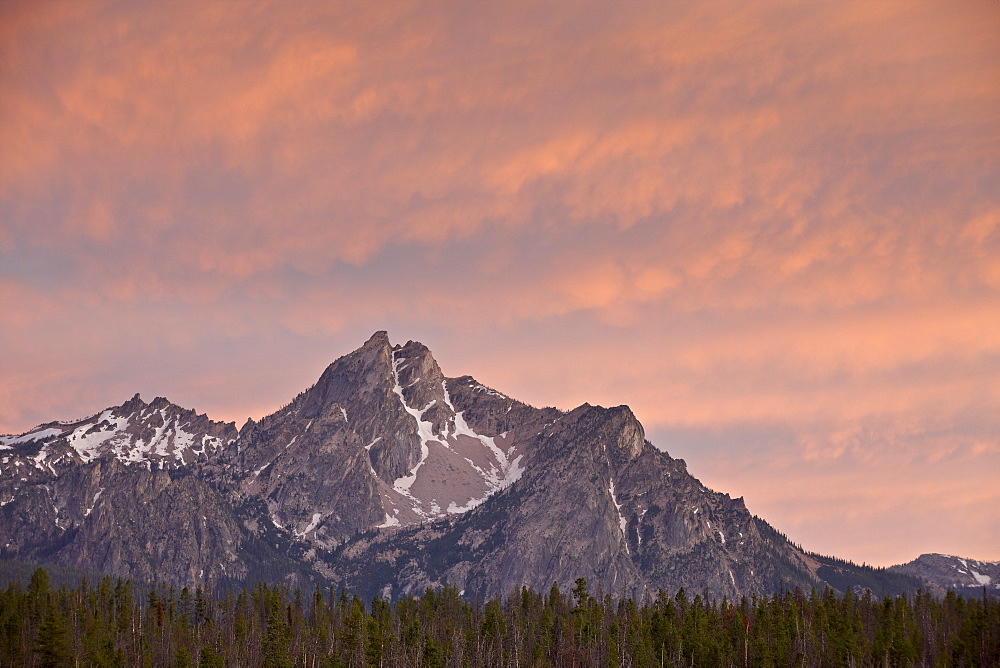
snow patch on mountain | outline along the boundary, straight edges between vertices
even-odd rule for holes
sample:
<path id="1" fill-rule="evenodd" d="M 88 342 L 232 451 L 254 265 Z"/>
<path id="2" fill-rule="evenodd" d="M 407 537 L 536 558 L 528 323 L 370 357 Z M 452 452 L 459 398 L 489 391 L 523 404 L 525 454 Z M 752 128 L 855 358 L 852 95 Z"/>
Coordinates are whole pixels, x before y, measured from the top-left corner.
<path id="1" fill-rule="evenodd" d="M 446 511 L 449 514 L 461 514 L 467 512 L 480 505 L 489 497 L 487 496 L 480 498 L 475 498 L 470 500 L 464 505 L 460 506 L 453 502 L 450 503 Z"/>
<path id="2" fill-rule="evenodd" d="M 420 444 L 419 460 L 404 474 L 390 484 L 380 483 L 380 494 L 386 519 L 379 527 L 389 527 L 414 523 L 467 512 L 521 479 L 525 472 L 524 457 L 512 444 L 506 443 L 507 433 L 489 435 L 480 433 L 468 423 L 462 406 L 457 406 L 448 389 L 448 379 L 443 379 L 433 368 L 426 370 L 426 362 L 405 349 L 391 350 L 391 392 L 404 410 L 413 420 L 412 425 Z M 487 392 L 492 396 L 503 396 L 472 382 L 468 387 L 475 392 Z M 370 451 L 380 437 L 376 437 L 365 448 Z M 415 397 L 420 397 L 418 406 L 414 406 Z"/>
<path id="3" fill-rule="evenodd" d="M 92 500 L 91 504 L 86 510 L 84 514 L 85 517 L 89 516 L 92 512 L 98 500 L 106 488 L 102 487 L 95 494 Z"/>
<path id="4" fill-rule="evenodd" d="M 521 455 L 509 461 L 506 453 L 495 444 L 495 437 L 491 437 L 480 434 L 471 429 L 464 418 L 464 410 L 455 414 L 452 419 L 454 426 L 453 437 L 466 436 L 480 441 L 495 457 L 496 464 L 491 466 L 490 470 L 482 472 L 487 482 L 493 492 L 503 489 L 519 479 L 525 470 L 520 465 Z"/>
<path id="5" fill-rule="evenodd" d="M 303 538 L 317 527 L 322 517 L 322 513 L 314 513 L 309 524 L 301 531 L 297 531 L 293 532 L 300 538 Z"/>
<path id="6" fill-rule="evenodd" d="M 407 494 L 415 481 L 419 470 L 425 463 L 429 454 L 428 441 L 438 441 L 433 432 L 433 423 L 423 420 L 424 413 L 437 401 L 433 400 L 421 410 L 413 409 L 406 403 L 399 380 L 399 373 L 402 361 L 396 357 L 396 351 L 392 352 L 392 368 L 394 383 L 392 391 L 396 394 L 405 411 L 413 417 L 417 425 L 417 432 L 421 447 L 421 458 L 408 475 L 396 479 L 393 484 L 393 488 L 402 493 Z"/>
<path id="7" fill-rule="evenodd" d="M 375 528 L 386 528 L 400 526 L 400 522 L 397 516 L 391 516 L 386 512 L 384 523 L 375 526 Z"/>
<path id="8" fill-rule="evenodd" d="M 0 436 L 0 450 L 11 449 L 16 445 L 35 441 L 44 440 L 54 436 L 62 435 L 63 430 L 56 428 L 45 428 L 37 431 L 33 430 L 19 436 Z"/>
<path id="9" fill-rule="evenodd" d="M 623 536 L 626 553 L 629 553 L 626 530 L 627 526 L 627 521 L 621 512 L 622 504 L 619 503 L 616 497 L 613 478 L 609 478 L 609 493 L 618 513 L 620 530 Z"/>
<path id="10" fill-rule="evenodd" d="M 57 474 L 56 465 L 73 460 L 88 463 L 103 456 L 111 456 L 126 464 L 149 464 L 154 461 L 162 468 L 169 459 L 180 465 L 222 447 L 223 441 L 217 437 L 191 428 L 192 413 L 159 398 L 151 405 L 142 403 L 137 394 L 132 400 L 120 407 L 112 407 L 84 419 L 73 422 L 53 422 L 18 436 L 0 436 L 0 450 L 17 450 L 36 442 L 43 444 L 36 453 L 22 455 L 18 458 L 31 462 L 40 470 Z"/>
<path id="11" fill-rule="evenodd" d="M 479 392 L 485 393 L 485 394 L 503 399 L 509 399 L 509 397 L 499 392 L 478 383 L 470 384 L 470 386 L 474 391 Z"/>

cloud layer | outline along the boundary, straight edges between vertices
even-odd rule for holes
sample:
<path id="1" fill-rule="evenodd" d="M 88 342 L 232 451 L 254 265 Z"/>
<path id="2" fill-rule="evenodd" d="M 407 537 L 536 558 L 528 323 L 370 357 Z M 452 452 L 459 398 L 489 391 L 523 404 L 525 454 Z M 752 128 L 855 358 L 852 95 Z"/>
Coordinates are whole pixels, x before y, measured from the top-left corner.
<path id="1" fill-rule="evenodd" d="M 682 458 L 710 484 L 735 494 L 806 546 L 862 561 L 891 564 L 930 550 L 998 560 L 1000 453 L 1000 70 L 1000 11 L 994 2 L 954 3 L 581 3 L 573 6 L 513 2 L 490 8 L 451 3 L 332 7 L 327 3 L 7 3 L 0 19 L 0 433 L 96 411 L 142 390 L 232 421 L 261 416 L 312 382 L 325 364 L 385 327 L 396 340 L 420 339 L 434 349 L 447 374 L 470 373 L 532 403 L 570 407 L 579 403 L 631 404 L 657 444 Z"/>

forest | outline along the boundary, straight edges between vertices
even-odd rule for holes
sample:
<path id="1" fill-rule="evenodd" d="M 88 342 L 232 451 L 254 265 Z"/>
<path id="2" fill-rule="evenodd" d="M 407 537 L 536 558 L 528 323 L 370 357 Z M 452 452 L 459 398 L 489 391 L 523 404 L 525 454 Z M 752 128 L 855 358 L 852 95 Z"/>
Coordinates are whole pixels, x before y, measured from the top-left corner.
<path id="1" fill-rule="evenodd" d="M 942 600 L 922 591 L 913 596 L 877 597 L 866 591 L 860 594 L 794 590 L 773 596 L 712 600 L 680 590 L 644 604 L 592 594 L 582 578 L 566 591 L 554 583 L 548 593 L 522 588 L 502 599 L 469 602 L 452 586 L 389 602 L 376 598 L 368 603 L 343 591 L 317 589 L 309 592 L 260 583 L 250 590 L 215 593 L 161 585 L 141 586 L 121 579 L 56 586 L 44 568 L 37 568 L 26 583 L 12 580 L 0 594 L 0 666 L 267 666 L 272 667 L 409 666 L 1000 666 L 1000 603 L 986 592 L 981 600 L 948 593 Z"/>

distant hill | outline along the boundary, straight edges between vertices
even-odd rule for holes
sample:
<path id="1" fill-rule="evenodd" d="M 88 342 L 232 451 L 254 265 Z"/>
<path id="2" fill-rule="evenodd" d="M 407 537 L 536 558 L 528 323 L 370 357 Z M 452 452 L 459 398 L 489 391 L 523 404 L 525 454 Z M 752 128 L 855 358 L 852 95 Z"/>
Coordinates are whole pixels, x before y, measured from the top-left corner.
<path id="1" fill-rule="evenodd" d="M 982 597 L 985 590 L 996 595 L 1000 590 L 1000 562 L 986 562 L 954 556 L 938 554 L 924 554 L 909 563 L 890 567 L 890 572 L 914 576 L 944 590 L 951 590 L 969 597 Z"/>

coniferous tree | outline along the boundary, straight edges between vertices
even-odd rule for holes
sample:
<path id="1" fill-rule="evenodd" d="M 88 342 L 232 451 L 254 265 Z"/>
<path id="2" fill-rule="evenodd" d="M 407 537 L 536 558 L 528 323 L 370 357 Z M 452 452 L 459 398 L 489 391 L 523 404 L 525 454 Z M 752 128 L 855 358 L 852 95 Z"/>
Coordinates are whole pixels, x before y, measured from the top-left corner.
<path id="1" fill-rule="evenodd" d="M 51 668 L 70 665 L 72 654 L 69 638 L 70 630 L 64 615 L 58 608 L 55 601 L 50 598 L 45 604 L 45 611 L 38 627 L 35 641 L 35 645 L 40 667 Z"/>
<path id="2" fill-rule="evenodd" d="M 949 593 L 941 601 L 922 591 L 913 597 L 874 598 L 869 592 L 790 592 L 735 601 L 661 592 L 648 604 L 591 595 L 582 579 L 565 595 L 555 584 L 545 596 L 525 587 L 504 597 L 470 604 L 452 587 L 425 590 L 419 597 L 405 596 L 393 603 L 376 598 L 368 605 L 357 596 L 316 590 L 311 599 L 284 587 L 255 586 L 252 590 L 215 596 L 212 591 L 181 591 L 159 584 L 135 598 L 131 583 L 106 579 L 93 588 L 86 584 L 53 591 L 46 572 L 37 570 L 26 587 L 13 583 L 0 592 L 0 665 L 163 666 L 238 666 L 625 665 L 1000 665 L 1000 604 L 987 591 L 981 601 Z"/>

